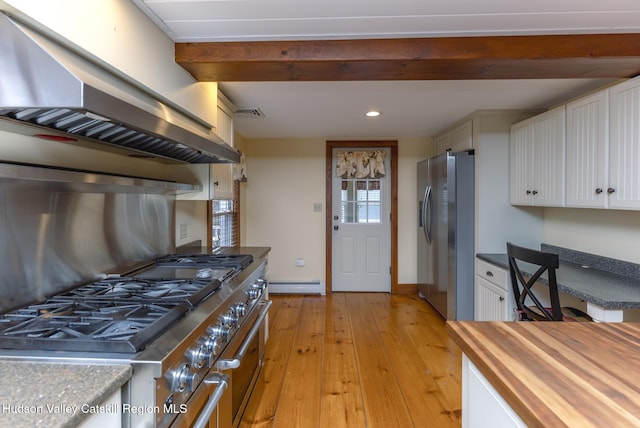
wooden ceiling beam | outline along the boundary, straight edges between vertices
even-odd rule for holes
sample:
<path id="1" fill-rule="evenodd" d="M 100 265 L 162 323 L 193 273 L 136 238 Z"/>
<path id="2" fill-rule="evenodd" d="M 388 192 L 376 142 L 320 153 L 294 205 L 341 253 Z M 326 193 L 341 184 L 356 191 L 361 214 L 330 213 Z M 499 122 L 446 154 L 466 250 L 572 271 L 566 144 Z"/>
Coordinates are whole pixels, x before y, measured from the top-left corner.
<path id="1" fill-rule="evenodd" d="M 459 37 L 408 39 L 369 39 L 347 40 L 227 42 L 179 43 L 175 44 L 175 60 L 199 81 L 339 81 L 504 79 L 571 78 L 628 78 L 640 74 L 640 33 L 626 34 L 604 34 L 525 36 Z"/>

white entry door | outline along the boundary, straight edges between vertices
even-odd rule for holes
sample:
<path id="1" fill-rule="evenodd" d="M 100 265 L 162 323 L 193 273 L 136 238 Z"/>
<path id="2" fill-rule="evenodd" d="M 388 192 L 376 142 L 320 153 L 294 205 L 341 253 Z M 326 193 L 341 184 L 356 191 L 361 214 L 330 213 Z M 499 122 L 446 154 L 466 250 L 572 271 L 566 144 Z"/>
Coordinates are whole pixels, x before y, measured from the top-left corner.
<path id="1" fill-rule="evenodd" d="M 390 173 L 380 176 L 357 178 L 349 174 L 341 177 L 336 175 L 337 157 L 347 152 L 365 152 L 382 151 L 386 153 L 384 160 L 384 170 L 389 173 L 389 149 L 374 148 L 368 149 L 359 147 L 351 149 L 345 148 L 334 148 L 332 155 L 332 209 L 331 213 L 332 227 L 332 291 L 383 292 L 390 292 L 391 282 L 391 266 L 390 181 Z"/>

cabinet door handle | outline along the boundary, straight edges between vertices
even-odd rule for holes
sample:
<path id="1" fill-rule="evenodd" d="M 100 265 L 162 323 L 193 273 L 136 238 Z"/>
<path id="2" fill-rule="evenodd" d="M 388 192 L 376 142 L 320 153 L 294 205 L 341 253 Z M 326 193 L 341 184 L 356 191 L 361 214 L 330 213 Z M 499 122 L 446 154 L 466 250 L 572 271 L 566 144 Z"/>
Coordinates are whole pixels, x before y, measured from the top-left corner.
<path id="1" fill-rule="evenodd" d="M 526 193 L 528 195 L 530 195 L 532 192 L 529 190 L 527 190 Z"/>
<path id="2" fill-rule="evenodd" d="M 488 277 L 492 277 L 494 276 L 492 272 L 491 271 L 487 271 L 486 274 Z"/>
<path id="3" fill-rule="evenodd" d="M 601 194 L 603 191 L 603 189 L 601 188 L 596 188 L 595 191 L 596 194 Z"/>
<path id="4" fill-rule="evenodd" d="M 499 297 L 499 301 L 501 301 L 501 302 L 505 300 L 505 298 L 501 296 Z"/>
<path id="5" fill-rule="evenodd" d="M 608 188 L 607 191 L 608 194 L 611 194 L 615 192 L 615 189 L 613 188 Z"/>
<path id="6" fill-rule="evenodd" d="M 537 190 L 533 190 L 532 193 L 534 195 L 538 194 L 538 191 Z"/>

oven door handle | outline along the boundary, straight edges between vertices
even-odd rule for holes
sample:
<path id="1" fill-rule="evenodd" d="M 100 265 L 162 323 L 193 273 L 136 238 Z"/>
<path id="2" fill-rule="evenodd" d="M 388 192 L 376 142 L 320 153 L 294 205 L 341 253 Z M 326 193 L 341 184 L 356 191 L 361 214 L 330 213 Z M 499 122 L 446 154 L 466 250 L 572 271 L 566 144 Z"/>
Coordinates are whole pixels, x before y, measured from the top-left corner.
<path id="1" fill-rule="evenodd" d="M 219 359 L 216 363 L 217 370 L 224 370 L 235 369 L 239 367 L 244 356 L 248 350 L 251 343 L 258 332 L 264 319 L 268 313 L 269 309 L 273 302 L 269 300 L 267 300 L 260 314 L 256 320 L 253 326 L 247 335 L 246 339 L 238 349 L 233 359 Z"/>
<path id="2" fill-rule="evenodd" d="M 203 382 L 208 385 L 217 385 L 200 415 L 193 426 L 193 428 L 203 428 L 209 425 L 209 421 L 214 410 L 218 404 L 229 383 L 229 376 L 222 373 L 213 373 L 205 378 Z"/>

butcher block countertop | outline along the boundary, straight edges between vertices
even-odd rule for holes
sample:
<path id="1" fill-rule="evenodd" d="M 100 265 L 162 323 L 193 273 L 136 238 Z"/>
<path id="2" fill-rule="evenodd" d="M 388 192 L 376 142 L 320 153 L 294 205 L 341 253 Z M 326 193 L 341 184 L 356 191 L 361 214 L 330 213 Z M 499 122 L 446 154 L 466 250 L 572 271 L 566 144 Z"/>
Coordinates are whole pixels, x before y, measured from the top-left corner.
<path id="1" fill-rule="evenodd" d="M 525 423 L 531 427 L 640 427 L 640 323 L 505 322 L 484 322 L 448 321 L 447 326 L 451 337 Z"/>

